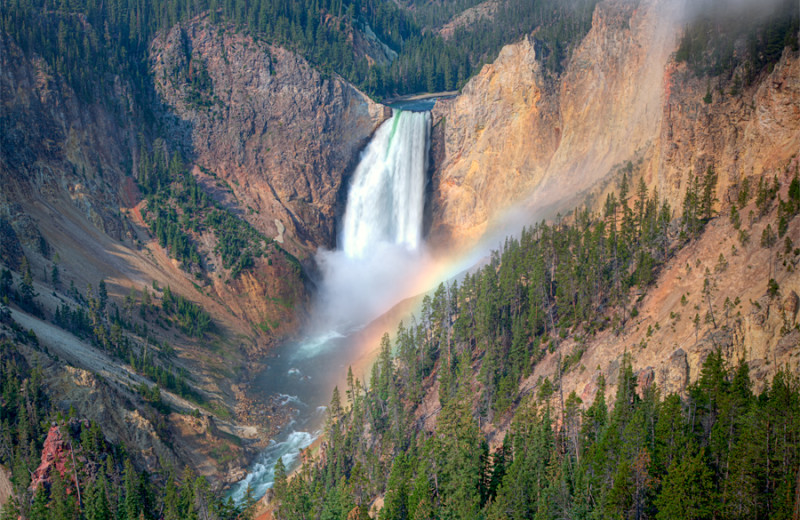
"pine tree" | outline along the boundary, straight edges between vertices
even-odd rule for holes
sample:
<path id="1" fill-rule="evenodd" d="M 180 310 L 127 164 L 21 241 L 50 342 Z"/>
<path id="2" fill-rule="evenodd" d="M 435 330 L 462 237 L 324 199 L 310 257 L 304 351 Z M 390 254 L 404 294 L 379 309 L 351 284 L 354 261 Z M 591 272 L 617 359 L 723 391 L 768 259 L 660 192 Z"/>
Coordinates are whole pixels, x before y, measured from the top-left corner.
<path id="1" fill-rule="evenodd" d="M 10 295 L 13 282 L 13 277 L 11 273 L 8 269 L 4 268 L 0 271 L 0 297 L 6 298 Z"/>
<path id="2" fill-rule="evenodd" d="M 20 505 L 15 496 L 10 496 L 8 500 L 3 506 L 0 510 L 0 520 L 18 520 L 21 516 L 21 510 Z"/>
<path id="3" fill-rule="evenodd" d="M 67 492 L 67 484 L 58 471 L 53 469 L 50 475 L 51 482 L 49 512 L 49 518 L 56 520 L 72 520 L 78 516 L 78 509 L 75 494 Z"/>
<path id="4" fill-rule="evenodd" d="M 703 190 L 700 202 L 700 212 L 703 218 L 707 221 L 713 217 L 714 211 L 713 206 L 717 200 L 715 196 L 717 180 L 717 175 L 712 165 L 709 165 L 703 180 Z"/>
<path id="5" fill-rule="evenodd" d="M 87 520 L 112 520 L 112 515 L 108 499 L 106 481 L 105 475 L 101 472 L 89 488 L 87 493 L 86 502 L 85 513 Z"/>
<path id="6" fill-rule="evenodd" d="M 657 520 L 663 520 L 681 518 L 688 520 L 702 520 L 712 518 L 714 513 L 713 504 L 715 499 L 713 485 L 713 474 L 704 460 L 704 453 L 701 449 L 697 454 L 684 456 L 678 463 L 671 466 L 664 480 L 662 490 L 655 503 L 658 509 Z"/>
<path id="7" fill-rule="evenodd" d="M 98 286 L 99 308 L 100 312 L 104 311 L 106 307 L 108 299 L 108 295 L 105 280 L 101 279 Z"/>
<path id="8" fill-rule="evenodd" d="M 20 302 L 23 306 L 29 309 L 35 305 L 34 300 L 37 295 L 34 289 L 32 273 L 27 258 L 23 257 L 21 269 L 23 275 L 18 287 Z"/>
<path id="9" fill-rule="evenodd" d="M 52 267 L 50 276 L 53 287 L 57 289 L 59 288 L 61 284 L 60 271 L 57 263 L 54 263 Z"/>
<path id="10" fill-rule="evenodd" d="M 478 518 L 480 501 L 479 491 L 480 471 L 480 432 L 470 409 L 471 393 L 469 378 L 471 371 L 468 355 L 464 355 L 459 367 L 459 388 L 457 396 L 442 409 L 437 430 L 435 453 L 439 486 L 442 497 L 439 516 L 442 520 L 469 520 Z"/>
<path id="11" fill-rule="evenodd" d="M 274 483 L 273 485 L 274 495 L 277 500 L 281 500 L 285 496 L 287 489 L 287 476 L 286 469 L 282 457 L 279 457 L 274 468 Z"/>
<path id="12" fill-rule="evenodd" d="M 36 491 L 28 516 L 28 520 L 49 520 L 50 518 L 48 503 L 48 497 L 47 492 L 44 488 L 44 486 L 39 486 Z"/>
<path id="13" fill-rule="evenodd" d="M 128 520 L 134 520 L 138 518 L 144 507 L 144 499 L 140 488 L 138 475 L 134 469 L 131 460 L 126 458 L 124 464 L 124 475 L 123 484 L 124 494 L 122 506 L 122 511 Z"/>

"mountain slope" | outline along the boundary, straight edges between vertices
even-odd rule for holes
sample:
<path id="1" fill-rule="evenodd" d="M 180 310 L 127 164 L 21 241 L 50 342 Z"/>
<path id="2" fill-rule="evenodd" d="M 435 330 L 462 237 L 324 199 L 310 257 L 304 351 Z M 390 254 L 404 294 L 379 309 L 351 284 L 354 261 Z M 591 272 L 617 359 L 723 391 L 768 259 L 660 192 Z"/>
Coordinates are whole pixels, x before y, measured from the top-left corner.
<path id="1" fill-rule="evenodd" d="M 291 478 L 276 478 L 274 498 L 267 507 L 276 517 L 427 518 L 745 517 L 797 512 L 800 460 L 790 447 L 800 433 L 798 283 L 800 220 L 800 100 L 796 27 L 778 38 L 782 51 L 760 69 L 749 68 L 760 59 L 744 52 L 712 76 L 704 76 L 676 52 L 685 41 L 681 19 L 668 2 L 610 2 L 598 4 L 591 29 L 558 78 L 545 73 L 534 38 L 509 46 L 452 100 L 438 100 L 434 113 L 431 243 L 445 253 L 454 245 L 472 246 L 481 235 L 528 227 L 457 280 L 442 285 L 425 297 L 418 313 L 381 340 L 368 381 L 349 380 L 345 388 L 333 391 L 322 448 Z M 779 415 L 787 444 L 773 442 L 773 414 Z M 519 204 L 508 222 L 501 221 L 511 202 Z M 772 463 L 776 453 L 784 454 L 779 468 Z"/>

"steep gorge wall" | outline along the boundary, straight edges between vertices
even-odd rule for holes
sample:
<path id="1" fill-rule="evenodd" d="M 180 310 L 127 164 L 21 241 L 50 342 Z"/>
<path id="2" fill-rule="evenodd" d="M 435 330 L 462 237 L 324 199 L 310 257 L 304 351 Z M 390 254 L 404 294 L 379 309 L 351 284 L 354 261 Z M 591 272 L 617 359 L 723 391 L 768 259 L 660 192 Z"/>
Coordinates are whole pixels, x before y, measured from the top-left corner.
<path id="1" fill-rule="evenodd" d="M 569 198 L 593 185 L 614 165 L 635 155 L 652 141 L 661 119 L 661 81 L 675 41 L 675 14 L 665 2 L 645 1 L 636 6 L 630 2 L 611 0 L 597 5 L 590 32 L 576 49 L 564 74 L 557 80 L 545 74 L 537 58 L 534 43 L 527 39 L 504 48 L 495 62 L 487 66 L 463 88 L 463 93 L 452 101 L 439 101 L 434 110 L 434 191 L 431 234 L 435 241 L 460 244 L 481 235 L 506 208 L 536 193 L 536 203 L 552 205 Z"/>
<path id="2" fill-rule="evenodd" d="M 153 44 L 152 71 L 163 105 L 142 107 L 122 77 L 115 80 L 113 91 L 82 100 L 38 55 L 25 55 L 8 35 L 0 34 L 0 241 L 0 263 L 18 272 L 24 257 L 30 262 L 45 321 L 13 309 L 53 355 L 52 368 L 58 375 L 59 406 L 74 405 L 80 414 L 97 419 L 112 437 L 143 451 L 146 466 L 157 460 L 178 460 L 217 480 L 238 478 L 258 431 L 240 424 L 255 418 L 263 426 L 263 408 L 256 409 L 236 382 L 273 342 L 297 330 L 309 295 L 300 272 L 287 256 L 277 253 L 254 260 L 256 265 L 233 280 L 214 266 L 219 262 L 214 235 L 201 230 L 192 237 L 208 259 L 206 275 L 197 278 L 180 267 L 147 231 L 141 212 L 146 204 L 129 174 L 137 171 L 141 144 L 165 133 L 169 149 L 181 149 L 200 185 L 228 209 L 301 258 L 335 241 L 336 221 L 345 192 L 345 177 L 374 129 L 387 115 L 381 107 L 339 78 L 323 76 L 295 54 L 196 20 L 169 33 Z M 69 356 L 73 344 L 92 351 L 97 347 L 49 324 L 59 304 L 79 305 L 65 290 L 73 284 L 81 292 L 106 280 L 111 306 L 116 304 L 127 319 L 142 324 L 125 302 L 129 293 L 151 287 L 155 297 L 167 287 L 207 310 L 216 326 L 211 337 L 191 338 L 160 322 L 147 324 L 151 335 L 175 348 L 168 365 L 184 371 L 212 406 L 208 417 L 196 418 L 185 414 L 195 406 L 185 402 L 165 420 L 174 444 L 168 446 L 160 439 L 147 408 L 135 391 L 111 381 L 100 411 L 83 378 L 100 372 L 133 370 L 115 358 L 95 364 L 93 356 Z M 61 280 L 56 286 L 49 275 L 57 262 Z M 215 460 L 225 450 L 232 450 L 223 463 Z M 147 113 L 157 118 L 152 127 L 145 123 Z M 245 439 L 237 444 L 226 435 L 232 433 Z M 114 409 L 114 418 L 101 411 Z"/>
<path id="3" fill-rule="evenodd" d="M 679 208 L 689 171 L 703 171 L 712 162 L 720 175 L 720 193 L 745 175 L 759 175 L 767 169 L 783 165 L 800 149 L 800 136 L 798 55 L 788 52 L 773 70 L 736 96 L 714 90 L 712 104 L 703 103 L 709 82 L 694 76 L 683 64 L 675 64 L 673 56 L 684 20 L 674 1 L 644 0 L 639 3 L 609 0 L 597 5 L 590 32 L 575 50 L 565 72 L 557 79 L 547 76 L 537 60 L 535 45 L 527 39 L 504 48 L 495 62 L 484 67 L 456 99 L 438 101 L 434 110 L 431 242 L 444 248 L 469 244 L 484 233 L 513 204 L 524 204 L 524 211 L 537 218 L 575 206 L 591 191 L 601 189 L 616 168 L 629 161 L 640 166 L 647 184 L 668 197 L 674 208 Z"/>
<path id="4" fill-rule="evenodd" d="M 379 124 L 391 114 L 338 76 L 325 77 L 296 54 L 236 33 L 226 27 L 210 25 L 202 18 L 174 27 L 168 34 L 155 39 L 151 47 L 151 62 L 157 88 L 164 101 L 182 121 L 178 125 L 191 145 L 197 163 L 229 182 L 242 210 L 250 208 L 245 217 L 267 236 L 282 237 L 286 249 L 299 256 L 306 256 L 320 246 L 333 247 L 346 190 L 343 185 L 346 176 L 354 167 L 359 153 Z M 192 86 L 193 77 L 207 77 L 204 87 Z"/>
<path id="5" fill-rule="evenodd" d="M 765 174 L 769 177 L 784 170 L 790 159 L 800 154 L 800 56 L 787 49 L 779 62 L 753 85 L 746 88 L 738 95 L 731 95 L 729 85 L 694 76 L 684 65 L 669 64 L 665 78 L 662 109 L 663 113 L 661 125 L 657 128 L 656 143 L 650 160 L 645 163 L 645 178 L 649 185 L 655 186 L 678 207 L 685 191 L 690 172 L 703 173 L 709 165 L 713 165 L 719 177 L 717 192 L 724 195 L 746 177 L 756 178 Z M 713 102 L 707 103 L 703 100 L 710 86 Z"/>
<path id="6" fill-rule="evenodd" d="M 0 36 L 0 179 L 5 187 L 0 195 L 0 257 L 11 269 L 18 269 L 25 253 L 38 276 L 50 271 L 57 254 L 65 285 L 73 282 L 80 290 L 106 277 L 113 295 L 121 297 L 154 281 L 203 304 L 228 332 L 259 334 L 253 325 L 269 322 L 278 335 L 292 332 L 302 317 L 307 289 L 289 261 L 257 259 L 255 268 L 230 281 L 216 274 L 215 239 L 205 234 L 194 238 L 209 257 L 211 275 L 199 292 L 194 286 L 198 281 L 182 270 L 148 234 L 141 217 L 141 197 L 130 174 L 137 171 L 142 141 L 152 140 L 154 132 L 166 135 L 170 149 L 179 149 L 195 167 L 192 172 L 212 197 L 302 260 L 322 246 L 333 247 L 346 192 L 345 180 L 374 129 L 390 114 L 341 78 L 324 76 L 297 55 L 234 32 L 230 27 L 212 26 L 202 17 L 176 27 L 152 43 L 151 63 L 154 83 L 164 105 L 143 107 L 138 104 L 151 101 L 133 95 L 124 78 L 116 78 L 112 92 L 101 92 L 92 100 L 81 99 L 39 56 L 26 56 L 8 35 Z M 148 127 L 145 116 L 155 114 L 156 123 Z"/>
<path id="7" fill-rule="evenodd" d="M 63 202 L 75 207 L 86 219 L 113 238 L 121 239 L 128 231 L 116 214 L 120 201 L 117 189 L 122 183 L 124 163 L 129 156 L 134 133 L 129 115 L 130 95 L 122 81 L 117 83 L 116 96 L 104 105 L 99 103 L 89 104 L 82 102 L 63 80 L 53 75 L 42 59 L 26 57 L 7 34 L 0 34 L 0 180 L 4 187 L 0 195 L 0 216 L 11 221 L 17 233 L 25 236 L 33 233 L 26 205 L 34 199 L 47 206 L 56 206 Z"/>

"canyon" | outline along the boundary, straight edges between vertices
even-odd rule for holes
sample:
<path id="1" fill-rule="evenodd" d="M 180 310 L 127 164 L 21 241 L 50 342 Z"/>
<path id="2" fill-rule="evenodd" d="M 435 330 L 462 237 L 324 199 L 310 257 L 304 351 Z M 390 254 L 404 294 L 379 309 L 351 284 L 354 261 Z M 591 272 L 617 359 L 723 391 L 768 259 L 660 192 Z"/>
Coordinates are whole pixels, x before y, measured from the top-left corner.
<path id="1" fill-rule="evenodd" d="M 154 472 L 162 464 L 189 465 L 221 487 L 241 480 L 250 462 L 287 421 L 281 402 L 262 402 L 248 390 L 250 378 L 264 368 L 278 345 L 296 337 L 310 319 L 314 295 L 323 281 L 314 254 L 338 247 L 350 184 L 363 149 L 392 112 L 335 74 L 323 73 L 295 52 L 267 43 L 202 14 L 157 35 L 149 45 L 147 62 L 154 96 L 145 107 L 125 78 L 117 77 L 102 99 L 84 100 L 38 56 L 27 54 L 8 35 L 0 34 L 0 256 L 18 284 L 24 261 L 30 265 L 41 315 L 13 306 L 11 318 L 38 338 L 38 345 L 19 346 L 24 355 L 42 366 L 60 409 L 72 408 L 101 424 L 108 438 L 137 448 L 139 465 Z M 787 46 L 779 61 L 737 92 L 722 79 L 700 78 L 674 56 L 686 20 L 673 2 L 604 0 L 597 5 L 588 34 L 573 51 L 562 75 L 544 69 L 534 34 L 506 47 L 452 98 L 437 101 L 431 114 L 430 163 L 424 224 L 427 247 L 439 258 L 450 260 L 471 251 L 482 239 L 497 242 L 523 225 L 570 214 L 579 205 L 600 213 L 608 193 L 619 190 L 622 176 L 656 190 L 678 218 L 690 178 L 712 167 L 718 176 L 716 214 L 701 237 L 681 250 L 660 269 L 651 289 L 635 295 L 637 314 L 616 331 L 606 330 L 589 339 L 569 333 L 519 386 L 520 395 L 535 394 L 544 380 L 559 374 L 563 359 L 581 349 L 580 362 L 559 380 L 564 392 L 575 390 L 586 404 L 594 398 L 601 374 L 613 393 L 623 353 L 629 353 L 638 377 L 668 391 L 685 392 L 709 354 L 720 348 L 731 362 L 745 358 L 759 388 L 782 367 L 798 368 L 798 254 L 759 243 L 768 223 L 779 219 L 777 207 L 759 215 L 754 200 L 737 209 L 746 219 L 750 241 L 739 240 L 730 213 L 746 179 L 754 190 L 760 179 L 779 180 L 783 200 L 797 171 L 800 148 L 800 54 Z M 235 277 L 223 264 L 216 235 L 204 228 L 190 233 L 204 258 L 201 276 L 186 270 L 157 239 L 145 218 L 149 203 L 134 177 L 144 159 L 145 141 L 151 149 L 182 153 L 191 176 L 219 207 L 251 225 L 263 238 L 267 252 Z M 63 304 L 76 305 L 95 294 L 104 279 L 112 306 L 176 351 L 162 357 L 190 376 L 190 384 L 203 398 L 203 407 L 167 389 L 160 390 L 172 410 L 162 418 L 135 389 L 153 380 L 90 342 L 47 322 Z M 157 302 L 163 302 L 166 287 L 207 311 L 216 329 L 203 337 L 191 337 L 159 318 L 137 318 L 125 297 L 150 291 Z M 736 299 L 740 302 L 725 315 L 726 331 L 709 322 L 689 327 L 691 316 Z M 422 430 L 433 432 L 438 418 L 436 387 L 426 393 Z M 482 425 L 492 447 L 500 446 L 510 423 Z M 128 334 L 144 353 L 152 345 L 147 333 L 138 328 Z M 493 2 L 454 21 L 455 27 L 492 11 Z M 785 234 L 798 242 L 800 221 L 793 219 Z M 707 298 L 702 288 L 709 277 L 717 289 Z M 777 295 L 768 291 L 771 279 L 781 288 Z"/>

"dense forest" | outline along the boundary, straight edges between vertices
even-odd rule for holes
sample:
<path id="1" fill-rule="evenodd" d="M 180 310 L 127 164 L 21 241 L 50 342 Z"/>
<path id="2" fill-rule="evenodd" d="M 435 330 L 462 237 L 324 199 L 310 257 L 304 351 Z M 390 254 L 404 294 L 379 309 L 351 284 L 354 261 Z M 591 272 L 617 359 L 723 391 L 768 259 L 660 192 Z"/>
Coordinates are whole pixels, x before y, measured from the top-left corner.
<path id="1" fill-rule="evenodd" d="M 460 364 L 454 398 L 443 404 L 434 435 L 406 435 L 409 419 L 403 407 L 403 383 L 398 366 L 364 393 L 356 386 L 347 390 L 350 413 L 343 414 L 336 394 L 331 404 L 326 460 L 318 467 L 306 466 L 289 481 L 280 462 L 276 470 L 275 492 L 278 518 L 364 518 L 372 496 L 385 494 L 380 519 L 655 518 L 659 519 L 764 518 L 793 518 L 797 475 L 800 464 L 800 385 L 795 375 L 781 371 L 761 394 L 753 393 L 746 362 L 728 368 L 719 352 L 707 358 L 698 382 L 690 387 L 687 396 L 662 395 L 654 385 L 640 389 L 628 362 L 620 368 L 613 408 L 607 409 L 602 376 L 595 401 L 585 408 L 574 392 L 566 396 L 561 407 L 552 406 L 550 386 L 524 399 L 515 411 L 513 423 L 501 447 L 490 453 L 470 407 L 473 386 L 468 361 Z"/>
<path id="2" fill-rule="evenodd" d="M 596 0 L 581 0 L 574 2 L 562 2 L 555 0 L 511 0 L 498 3 L 497 10 L 490 16 L 481 17 L 475 23 L 465 24 L 457 28 L 452 36 L 445 38 L 434 28 L 423 26 L 419 32 L 413 33 L 404 41 L 398 59 L 387 65 L 379 65 L 370 70 L 368 78 L 356 82 L 370 93 L 380 96 L 417 92 L 431 92 L 460 89 L 472 75 L 479 71 L 482 65 L 493 61 L 503 46 L 531 33 L 538 46 L 538 54 L 548 72 L 557 74 L 561 72 L 571 50 L 586 34 L 590 28 Z"/>
<path id="3" fill-rule="evenodd" d="M 493 5 L 468 23 L 456 24 L 451 36 L 439 32 L 446 23 L 479 3 L 474 0 L 451 2 L 394 2 L 383 0 L 328 0 L 274 1 L 202 0 L 153 2 L 148 0 L 124 0 L 76 2 L 61 0 L 14 0 L 0 4 L 0 27 L 26 51 L 41 55 L 85 101 L 107 101 L 115 78 L 123 78 L 131 88 L 148 120 L 152 120 L 154 92 L 148 69 L 147 48 L 154 35 L 192 17 L 208 12 L 212 20 L 228 24 L 255 37 L 299 52 L 323 72 L 338 73 L 378 99 L 417 92 L 459 89 L 485 63 L 493 61 L 502 46 L 530 34 L 538 45 L 537 54 L 550 74 L 559 74 L 574 47 L 589 30 L 596 0 L 507 0 Z M 687 26 L 676 59 L 687 62 L 697 74 L 722 75 L 735 83 L 734 90 L 753 81 L 760 71 L 777 61 L 785 44 L 796 46 L 800 16 L 793 1 L 783 0 L 769 16 L 730 16 L 724 2 L 712 2 L 707 12 Z M 354 42 L 353 33 L 375 34 L 389 60 L 369 58 Z"/>
<path id="4" fill-rule="evenodd" d="M 460 27 L 451 38 L 443 38 L 437 31 L 448 16 L 459 12 L 451 6 L 437 9 L 405 9 L 387 0 L 330 0 L 274 1 L 202 0 L 153 2 L 148 0 L 75 1 L 55 0 L 14 0 L 0 4 L 0 27 L 28 53 L 34 52 L 44 58 L 85 101 L 106 100 L 115 77 L 121 77 L 130 85 L 148 115 L 154 97 L 147 62 L 148 45 L 155 34 L 199 14 L 210 13 L 212 20 L 228 23 L 256 37 L 299 52 L 324 72 L 336 72 L 374 96 L 381 98 L 398 94 L 459 88 L 485 63 L 493 60 L 503 45 L 532 33 L 540 43 L 548 70 L 559 72 L 570 49 L 589 29 L 596 0 L 581 0 L 568 4 L 552 0 L 511 0 L 501 3 L 492 16 L 481 18 L 477 23 Z M 373 62 L 353 45 L 353 31 L 373 33 L 395 58 L 391 63 Z M 459 9 L 466 9 L 473 2 L 461 2 Z"/>
<path id="5" fill-rule="evenodd" d="M 601 373 L 594 403 L 584 405 L 577 395 L 561 392 L 560 376 L 579 367 L 586 339 L 605 329 L 618 330 L 638 312 L 634 296 L 648 288 L 661 264 L 682 247 L 693 242 L 717 211 L 716 178 L 713 166 L 688 181 L 682 209 L 676 214 L 640 181 L 634 195 L 629 188 L 630 167 L 623 170 L 619 193 L 608 195 L 603 213 L 595 216 L 584 210 L 550 224 L 540 223 L 507 242 L 480 271 L 467 275 L 459 284 L 442 285 L 424 300 L 420 316 L 397 330 L 394 345 L 386 335 L 367 385 L 349 375 L 344 397 L 335 389 L 329 408 L 325 445 L 320 461 L 305 465 L 295 477 L 287 480 L 281 461 L 276 468 L 275 493 L 279 518 L 363 518 L 373 497 L 384 496 L 381 519 L 558 518 L 791 518 L 795 507 L 796 477 L 800 464 L 800 380 L 785 369 L 761 392 L 755 395 L 746 362 L 729 363 L 719 349 L 706 358 L 699 379 L 682 395 L 663 395 L 654 383 L 640 387 L 626 357 L 616 378 L 617 396 L 609 413 Z M 785 228 L 800 212 L 800 182 L 795 173 L 785 201 L 780 198 L 778 181 L 743 182 L 735 191 L 738 208 L 752 208 L 750 223 L 769 214 L 777 215 L 759 242 L 780 255 L 800 255 Z M 519 383 L 545 355 L 568 336 L 576 340 L 574 350 L 560 358 L 557 374 L 538 383 L 536 394 L 520 395 Z M 725 301 L 725 309 L 716 309 L 709 296 L 707 309 L 698 307 L 689 325 L 708 323 L 721 330 L 731 326 L 740 314 L 740 302 Z M 510 413 L 514 422 L 502 446 L 490 452 L 478 424 L 507 420 Z M 423 399 L 435 386 L 440 408 L 434 433 L 426 434 L 417 423 Z M 714 272 L 707 272 L 703 291 L 713 291 Z M 739 221 L 740 241 L 750 241 L 746 224 Z M 780 289 L 772 279 L 765 290 L 775 298 Z"/>

